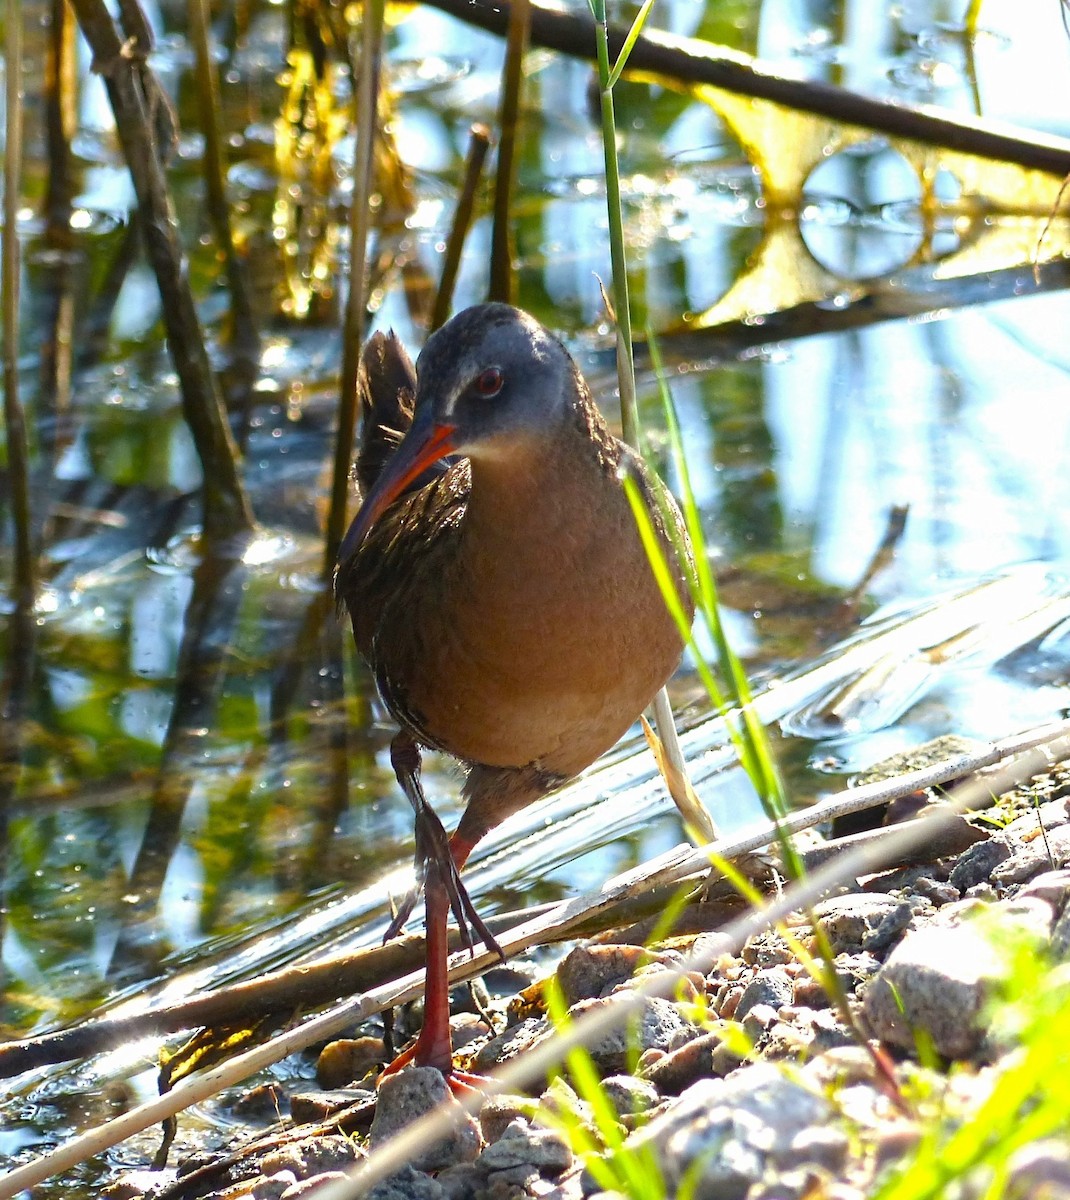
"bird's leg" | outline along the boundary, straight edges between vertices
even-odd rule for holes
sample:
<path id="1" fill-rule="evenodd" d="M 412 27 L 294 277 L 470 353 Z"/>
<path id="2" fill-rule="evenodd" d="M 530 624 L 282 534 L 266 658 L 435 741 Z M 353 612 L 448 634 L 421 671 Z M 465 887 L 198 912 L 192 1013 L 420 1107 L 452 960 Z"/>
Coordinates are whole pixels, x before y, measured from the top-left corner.
<path id="1" fill-rule="evenodd" d="M 452 1037 L 450 1025 L 448 956 L 449 952 L 447 924 L 451 905 L 449 892 L 440 873 L 438 860 L 431 858 L 427 862 L 425 899 L 426 959 L 424 1009 L 424 1022 L 416 1041 L 385 1067 L 379 1078 L 379 1082 L 410 1064 L 435 1067 L 443 1074 L 451 1091 L 460 1095 L 480 1090 L 485 1081 L 482 1077 L 454 1068 L 452 1060 Z"/>
<path id="2" fill-rule="evenodd" d="M 420 780 L 420 749 L 410 734 L 403 731 L 391 741 L 391 760 L 400 785 L 412 804 L 415 815 L 417 884 L 403 903 L 386 936 L 394 936 L 410 915 L 422 885 L 425 895 L 426 964 L 423 1026 L 415 1043 L 395 1058 L 384 1070 L 380 1078 L 393 1074 L 409 1063 L 438 1068 L 456 1091 L 478 1086 L 478 1078 L 453 1069 L 452 1061 L 452 1041 L 449 1021 L 448 920 L 452 909 L 466 947 L 474 953 L 472 930 L 485 945 L 504 960 L 503 950 L 477 913 L 459 874 L 475 843 L 463 837 L 449 838 L 437 815 L 426 801 Z"/>
<path id="3" fill-rule="evenodd" d="M 426 800 L 420 780 L 421 759 L 419 746 L 408 731 L 400 731 L 391 742 L 391 761 L 398 781 L 413 807 L 415 815 L 415 860 L 416 884 L 402 903 L 388 929 L 384 941 L 396 936 L 409 918 L 432 863 L 438 866 L 440 882 L 446 893 L 466 949 L 474 951 L 473 931 L 488 949 L 505 961 L 505 955 L 494 936 L 480 917 L 460 877 L 460 870 L 474 845 L 456 837 L 451 841 L 437 815 Z"/>
<path id="4" fill-rule="evenodd" d="M 392 740 L 390 748 L 391 764 L 398 782 L 413 807 L 416 819 L 415 883 L 397 910 L 384 936 L 384 942 L 398 935 L 411 914 L 417 900 L 424 885 L 426 858 L 421 855 L 421 845 L 419 833 L 421 813 L 430 810 L 424 795 L 420 779 L 421 757 L 419 746 L 408 731 L 401 730 Z"/>
<path id="5" fill-rule="evenodd" d="M 421 1066 L 434 1066 L 447 1076 L 452 1074 L 452 1042 L 449 1021 L 448 935 L 447 924 L 451 905 L 449 894 L 442 880 L 437 860 L 431 858 L 426 863 L 425 893 L 426 964 L 423 1026 L 415 1043 L 399 1055 L 384 1070 L 380 1078 L 394 1073 L 411 1062 Z"/>

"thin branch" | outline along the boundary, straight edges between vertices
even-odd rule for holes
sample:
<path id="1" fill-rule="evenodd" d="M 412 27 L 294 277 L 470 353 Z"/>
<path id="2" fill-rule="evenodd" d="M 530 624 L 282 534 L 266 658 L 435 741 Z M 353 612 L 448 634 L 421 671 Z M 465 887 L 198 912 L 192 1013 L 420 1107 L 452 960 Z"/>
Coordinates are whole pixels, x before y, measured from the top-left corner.
<path id="1" fill-rule="evenodd" d="M 682 85 L 707 84 L 742 95 L 769 100 L 797 110 L 865 127 L 891 137 L 900 137 L 985 158 L 1049 172 L 1060 177 L 1070 174 L 1070 141 L 1034 133 L 1026 135 L 1012 127 L 969 116 L 941 112 L 883 100 L 824 83 L 779 75 L 749 56 L 714 44 L 653 30 L 638 38 L 627 64 L 631 72 L 651 72 Z M 531 1 L 531 43 L 591 61 L 596 58 L 594 23 L 579 5 L 574 12 L 565 12 Z M 505 35 L 511 6 L 508 0 L 426 0 L 432 6 L 480 28 Z M 628 29 L 613 24 L 609 28 L 610 51 L 616 57 L 623 47 Z"/>
<path id="2" fill-rule="evenodd" d="M 184 414 L 200 457 L 204 478 L 204 533 L 209 544 L 222 549 L 227 541 L 252 529 L 255 521 L 239 473 L 237 452 L 209 362 L 189 280 L 188 269 L 158 150 L 158 138 L 168 141 L 172 118 L 150 71 L 138 57 L 146 47 L 122 41 L 102 0 L 72 0 L 79 24 L 94 54 L 94 70 L 103 77 L 138 200 L 144 243 L 159 286 L 168 345 L 180 383 Z M 124 4 L 124 22 L 131 1 Z"/>
<path id="3" fill-rule="evenodd" d="M 499 138 L 495 184 L 493 227 L 488 300 L 507 303 L 511 301 L 513 282 L 513 245 L 511 211 L 511 201 L 516 172 L 516 148 L 518 119 L 523 77 L 523 58 L 528 42 L 530 0 L 515 0 L 510 7 L 505 56 L 503 63 L 499 117 Z"/>
<path id="4" fill-rule="evenodd" d="M 221 142 L 219 81 L 211 55 L 209 14 L 207 0 L 189 0 L 190 35 L 195 51 L 197 89 L 201 129 L 204 139 L 203 165 L 208 213 L 216 242 L 223 254 L 231 305 L 232 338 L 244 388 L 242 399 L 246 425 L 253 380 L 258 363 L 260 339 L 256 326 L 245 267 L 235 247 L 225 186 L 225 165 Z"/>
<path id="5" fill-rule="evenodd" d="M 18 215 L 21 193 L 23 117 L 22 66 L 22 7 L 18 0 L 7 0 L 5 17 L 6 111 L 6 133 L 4 158 L 3 238 L 0 267 L 0 305 L 2 309 L 4 409 L 15 546 L 13 588 L 16 605 L 26 612 L 32 608 L 36 588 L 31 526 L 28 437 L 24 411 L 19 396 L 19 334 L 20 250 L 18 238 Z"/>
<path id="6" fill-rule="evenodd" d="M 471 127 L 468 150 L 457 204 L 446 245 L 440 281 L 431 317 L 430 330 L 433 331 L 444 324 L 449 315 L 463 250 L 474 212 L 476 194 L 490 142 L 490 132 L 483 124 L 476 124 Z"/>

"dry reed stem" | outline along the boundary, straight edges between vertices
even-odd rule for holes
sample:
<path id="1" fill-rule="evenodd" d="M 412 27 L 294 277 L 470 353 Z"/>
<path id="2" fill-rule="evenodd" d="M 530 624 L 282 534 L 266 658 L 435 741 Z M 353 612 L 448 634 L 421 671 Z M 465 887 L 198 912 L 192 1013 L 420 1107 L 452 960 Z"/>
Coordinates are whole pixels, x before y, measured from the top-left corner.
<path id="1" fill-rule="evenodd" d="M 499 116 L 499 136 L 495 185 L 490 273 L 488 300 L 511 304 L 513 292 L 513 237 L 511 203 L 516 173 L 516 153 L 517 131 L 523 76 L 523 58 L 529 39 L 529 0 L 514 0 L 510 7 L 506 33 L 506 46 L 503 64 Z"/>
<path id="2" fill-rule="evenodd" d="M 371 216 L 370 210 L 382 59 L 384 0 L 363 0 L 362 34 L 359 82 L 355 94 L 357 128 L 353 188 L 349 218 L 350 248 L 349 286 L 346 304 L 343 337 L 343 362 L 338 423 L 335 445 L 330 506 L 326 533 L 323 579 L 332 579 L 338 549 L 345 529 L 349 492 L 350 467 L 357 422 L 358 397 L 357 378 L 365 330 L 365 299 L 364 290 Z"/>
<path id="3" fill-rule="evenodd" d="M 490 132 L 483 124 L 474 124 L 471 129 L 468 148 L 458 200 L 446 245 L 440 281 L 431 316 L 430 327 L 431 333 L 444 324 L 450 313 L 464 245 L 473 217 L 476 194 L 490 142 Z"/>

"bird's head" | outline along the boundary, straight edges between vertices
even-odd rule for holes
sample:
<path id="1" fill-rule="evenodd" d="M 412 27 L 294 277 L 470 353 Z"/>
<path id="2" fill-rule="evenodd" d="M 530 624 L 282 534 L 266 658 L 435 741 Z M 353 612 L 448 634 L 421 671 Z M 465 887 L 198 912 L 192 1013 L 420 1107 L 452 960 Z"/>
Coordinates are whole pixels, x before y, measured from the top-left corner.
<path id="1" fill-rule="evenodd" d="M 368 531 L 397 496 L 430 465 L 449 454 L 461 454 L 473 460 L 507 457 L 521 446 L 545 437 L 565 420 L 584 385 L 567 350 L 531 316 L 506 304 L 486 304 L 463 310 L 432 335 L 418 358 L 416 399 L 412 425 L 370 491 L 344 539 L 338 558 L 343 561 L 358 549 Z"/>

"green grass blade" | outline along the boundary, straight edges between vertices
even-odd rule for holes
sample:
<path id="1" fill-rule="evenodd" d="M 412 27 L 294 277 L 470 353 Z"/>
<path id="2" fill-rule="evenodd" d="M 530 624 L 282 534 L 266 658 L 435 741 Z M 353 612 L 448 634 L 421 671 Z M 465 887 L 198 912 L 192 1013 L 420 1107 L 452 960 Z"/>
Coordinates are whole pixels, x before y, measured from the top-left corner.
<path id="1" fill-rule="evenodd" d="M 615 86 L 625 68 L 633 48 L 646 22 L 648 16 L 653 6 L 654 0 L 645 0 L 630 29 L 617 60 L 608 77 L 607 85 L 610 89 Z"/>

